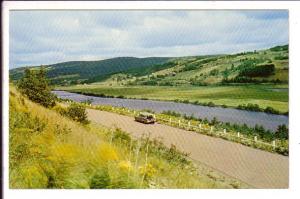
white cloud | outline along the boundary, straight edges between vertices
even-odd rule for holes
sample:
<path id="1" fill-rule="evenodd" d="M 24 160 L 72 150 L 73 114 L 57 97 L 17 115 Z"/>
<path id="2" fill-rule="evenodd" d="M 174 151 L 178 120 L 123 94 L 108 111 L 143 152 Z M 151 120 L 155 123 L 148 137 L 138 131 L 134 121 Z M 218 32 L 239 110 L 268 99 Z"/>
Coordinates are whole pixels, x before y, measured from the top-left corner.
<path id="1" fill-rule="evenodd" d="M 94 60 L 120 56 L 134 56 L 138 57 L 153 56 L 181 56 L 236 52 L 270 47 L 274 45 L 288 43 L 288 17 L 286 11 L 11 11 L 10 16 L 10 67 L 17 67 L 27 65 L 33 65 L 48 64 L 66 61 L 81 60 Z"/>

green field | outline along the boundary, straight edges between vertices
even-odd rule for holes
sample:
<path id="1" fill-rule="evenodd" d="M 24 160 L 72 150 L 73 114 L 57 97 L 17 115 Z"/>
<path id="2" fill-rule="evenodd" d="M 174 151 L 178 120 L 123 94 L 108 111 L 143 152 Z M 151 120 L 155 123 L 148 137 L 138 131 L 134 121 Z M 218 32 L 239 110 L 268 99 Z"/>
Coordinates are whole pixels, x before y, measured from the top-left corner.
<path id="1" fill-rule="evenodd" d="M 58 89 L 75 92 L 80 92 L 88 94 L 92 93 L 100 95 L 103 94 L 116 97 L 123 96 L 127 98 L 148 99 L 152 99 L 168 101 L 179 100 L 188 100 L 191 102 L 195 101 L 204 102 L 212 102 L 217 105 L 226 105 L 230 107 L 236 107 L 239 105 L 251 103 L 257 104 L 262 108 L 269 106 L 281 112 L 288 112 L 288 84 L 280 85 L 274 85 L 270 84 L 262 85 L 257 85 L 221 86 L 179 86 L 175 87 L 161 86 L 108 86 L 96 84 L 92 84 L 90 85 L 81 85 L 66 87 L 55 87 Z"/>

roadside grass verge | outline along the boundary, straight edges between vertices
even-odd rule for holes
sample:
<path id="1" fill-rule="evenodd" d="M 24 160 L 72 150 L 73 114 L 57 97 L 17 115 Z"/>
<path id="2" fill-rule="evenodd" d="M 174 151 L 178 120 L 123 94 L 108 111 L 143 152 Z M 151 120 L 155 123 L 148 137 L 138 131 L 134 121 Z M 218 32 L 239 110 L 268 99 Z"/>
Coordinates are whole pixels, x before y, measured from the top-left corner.
<path id="1" fill-rule="evenodd" d="M 227 123 L 223 123 L 219 121 L 215 118 L 210 121 L 207 118 L 199 119 L 192 116 L 186 116 L 175 112 L 169 111 L 170 112 L 157 113 L 155 114 L 158 121 L 160 123 L 178 128 L 181 128 L 186 130 L 193 131 L 210 136 L 217 137 L 224 139 L 242 144 L 251 147 L 256 148 L 267 151 L 284 155 L 289 155 L 289 143 L 288 139 L 284 139 L 276 137 L 273 132 L 263 129 L 259 126 L 253 128 L 243 125 L 239 125 Z M 103 111 L 112 112 L 123 115 L 134 117 L 140 112 L 144 111 L 146 110 L 134 110 L 123 107 L 116 107 L 108 105 L 97 105 L 85 104 L 86 108 L 90 108 Z M 275 141 L 275 146 L 273 145 Z M 153 113 L 153 111 L 149 111 Z"/>

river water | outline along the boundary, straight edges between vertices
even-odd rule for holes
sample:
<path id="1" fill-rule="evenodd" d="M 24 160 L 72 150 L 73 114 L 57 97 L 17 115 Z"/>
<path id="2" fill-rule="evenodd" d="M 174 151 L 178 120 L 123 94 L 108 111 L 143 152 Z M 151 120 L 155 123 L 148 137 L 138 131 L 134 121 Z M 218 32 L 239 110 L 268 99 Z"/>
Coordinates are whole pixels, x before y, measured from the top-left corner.
<path id="1" fill-rule="evenodd" d="M 227 122 L 241 124 L 245 123 L 249 126 L 254 127 L 256 124 L 261 125 L 265 128 L 275 131 L 278 125 L 284 124 L 288 126 L 288 122 L 289 120 L 288 116 L 282 115 L 269 114 L 261 112 L 255 112 L 235 109 L 231 108 L 213 107 L 181 103 L 163 101 L 147 100 L 131 99 L 109 98 L 90 96 L 63 91 L 53 91 L 54 94 L 63 99 L 70 99 L 79 102 L 91 99 L 93 105 L 109 105 L 139 110 L 144 109 L 150 109 L 158 113 L 169 110 L 188 115 L 194 115 L 195 117 L 206 118 L 210 120 L 214 117 L 223 122 Z"/>

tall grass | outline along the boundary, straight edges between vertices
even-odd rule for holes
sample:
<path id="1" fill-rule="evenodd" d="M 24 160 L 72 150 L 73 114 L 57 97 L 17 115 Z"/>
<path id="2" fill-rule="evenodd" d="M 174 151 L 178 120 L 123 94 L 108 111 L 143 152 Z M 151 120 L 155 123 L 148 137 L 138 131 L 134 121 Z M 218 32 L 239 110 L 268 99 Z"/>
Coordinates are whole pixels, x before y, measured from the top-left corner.
<path id="1" fill-rule="evenodd" d="M 193 163 L 187 160 L 186 156 L 173 147 L 169 149 L 165 147 L 157 140 L 150 140 L 147 136 L 138 140 L 133 140 L 128 134 L 118 129 L 109 129 L 93 124 L 84 126 L 65 117 L 53 110 L 47 109 L 28 100 L 11 87 L 10 91 L 9 140 L 9 182 L 10 188 L 125 188 L 231 188 L 243 185 L 235 180 L 227 178 L 217 173 L 218 178 L 211 178 L 211 170 L 205 168 L 197 169 Z"/>

